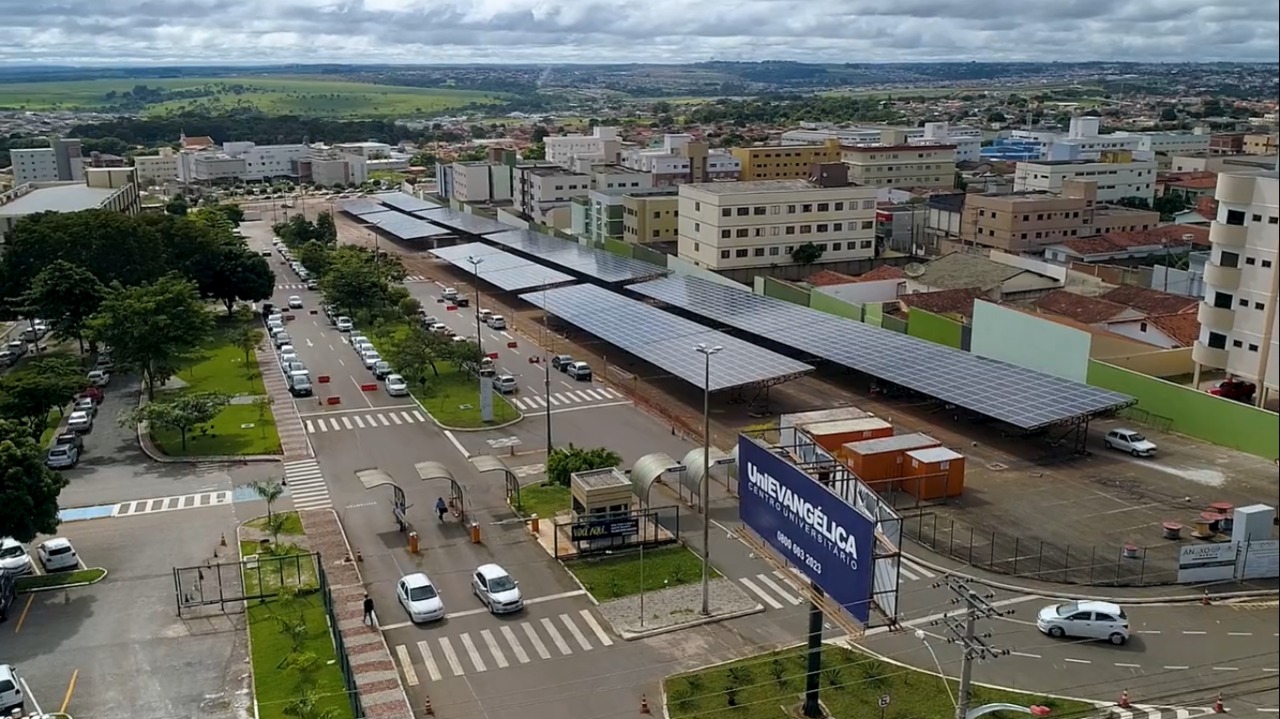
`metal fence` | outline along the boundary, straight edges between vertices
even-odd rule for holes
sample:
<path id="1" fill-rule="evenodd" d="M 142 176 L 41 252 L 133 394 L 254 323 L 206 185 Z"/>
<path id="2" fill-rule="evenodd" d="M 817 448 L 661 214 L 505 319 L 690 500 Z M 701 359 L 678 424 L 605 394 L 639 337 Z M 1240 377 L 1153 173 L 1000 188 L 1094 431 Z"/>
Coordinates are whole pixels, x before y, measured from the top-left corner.
<path id="1" fill-rule="evenodd" d="M 324 602 L 330 633 L 334 643 L 336 653 L 346 692 L 354 717 L 360 719 L 365 716 L 356 684 L 355 675 L 348 656 L 339 626 L 339 621 L 335 611 L 335 606 L 326 574 L 318 554 L 315 555 L 318 581 L 320 592 Z"/>
<path id="2" fill-rule="evenodd" d="M 1173 542 L 1150 547 L 1093 545 L 1084 543 L 1063 545 L 1005 534 L 996 530 L 980 529 L 927 511 L 903 518 L 903 530 L 908 537 L 932 551 L 970 565 L 997 573 L 1050 582 L 1103 586 L 1134 586 L 1176 584 L 1181 545 Z"/>

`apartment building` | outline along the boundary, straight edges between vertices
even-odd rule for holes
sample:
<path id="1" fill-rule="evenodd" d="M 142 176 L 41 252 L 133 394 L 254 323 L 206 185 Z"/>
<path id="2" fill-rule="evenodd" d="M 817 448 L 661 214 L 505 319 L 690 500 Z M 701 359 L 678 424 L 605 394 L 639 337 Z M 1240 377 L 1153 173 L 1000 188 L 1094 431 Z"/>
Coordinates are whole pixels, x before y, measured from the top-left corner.
<path id="1" fill-rule="evenodd" d="M 139 182 L 144 186 L 161 185 L 178 180 L 179 174 L 179 154 L 170 148 L 166 147 L 160 149 L 158 155 L 138 155 L 133 157 L 133 165 L 138 174 Z"/>
<path id="2" fill-rule="evenodd" d="M 745 181 L 791 179 L 805 179 L 810 176 L 812 165 L 841 162 L 841 144 L 839 139 L 829 138 L 818 144 L 782 144 L 732 148 L 731 153 L 741 163 L 740 180 Z"/>
<path id="3" fill-rule="evenodd" d="M 244 181 L 253 182 L 279 178 L 288 178 L 296 180 L 300 177 L 299 163 L 309 159 L 311 148 L 306 144 L 258 145 L 252 142 L 228 142 L 219 149 L 204 149 L 192 151 L 183 151 L 179 154 L 178 179 L 188 184 L 227 181 Z"/>
<path id="4" fill-rule="evenodd" d="M 617 189 L 651 189 L 654 185 L 654 179 L 651 174 L 639 171 L 617 164 L 595 164 L 582 167 L 581 171 L 588 176 L 591 189 L 602 189 L 606 190 Z"/>
<path id="5" fill-rule="evenodd" d="M 1275 153 L 1264 155 L 1239 154 L 1233 155 L 1215 155 L 1208 152 L 1171 156 L 1169 171 L 1177 173 L 1188 172 L 1233 172 L 1265 170 L 1273 169 L 1278 161 Z"/>
<path id="6" fill-rule="evenodd" d="M 136 171 L 132 168 L 90 168 L 85 170 L 81 181 L 26 183 L 0 195 L 0 242 L 10 232 L 19 220 L 25 216 L 45 212 L 73 212 L 92 209 L 100 209 L 136 215 L 140 210 L 140 197 Z"/>
<path id="7" fill-rule="evenodd" d="M 591 135 L 573 134 L 561 136 L 549 136 L 544 139 L 546 161 L 565 168 L 571 168 L 573 163 L 580 158 L 592 163 L 617 163 L 621 152 L 621 142 L 615 127 L 596 126 Z"/>
<path id="8" fill-rule="evenodd" d="M 1155 160 L 1134 160 L 1129 153 L 1103 154 L 1099 161 L 1079 160 L 1047 160 L 1017 163 L 1014 176 L 1014 192 L 1060 192 L 1065 181 L 1075 179 L 1094 180 L 1097 184 L 1097 201 L 1114 203 L 1124 198 L 1137 197 L 1152 201 L 1155 195 L 1157 164 Z"/>
<path id="9" fill-rule="evenodd" d="M 1244 151 L 1244 145 L 1245 133 L 1218 133 L 1211 136 L 1208 152 L 1213 155 L 1225 155 L 1242 154 Z"/>
<path id="10" fill-rule="evenodd" d="M 823 252 L 818 263 L 866 259 L 875 257 L 876 189 L 849 184 L 844 164 L 823 165 L 818 181 L 792 179 L 717 183 L 691 183 L 679 186 L 678 223 L 678 257 L 696 265 L 716 271 L 766 267 L 793 262 L 791 255 L 798 247 L 811 243 Z"/>
<path id="11" fill-rule="evenodd" d="M 1272 156 L 1277 154 L 1277 133 L 1251 133 L 1244 136 L 1242 149 L 1245 154 L 1254 155 Z"/>
<path id="12" fill-rule="evenodd" d="M 28 183 L 63 182 L 81 182 L 84 178 L 84 164 L 80 140 L 52 137 L 49 141 L 49 147 L 39 148 L 17 148 L 10 150 L 10 156 L 15 188 Z"/>
<path id="13" fill-rule="evenodd" d="M 1148 230 L 1159 223 L 1159 213 L 1149 211 L 1099 206 L 1096 182 L 1074 179 L 1064 181 L 1060 193 L 1026 192 L 1011 194 L 971 194 L 966 196 L 961 213 L 959 236 L 962 244 L 992 248 L 1019 254 L 1040 254 L 1045 247 L 1074 238 L 1093 236 L 1110 232 L 1131 232 Z"/>
<path id="14" fill-rule="evenodd" d="M 513 201 L 514 177 L 509 165 L 477 161 L 447 163 L 445 172 L 441 172 L 438 164 L 437 177 L 442 179 L 439 186 L 442 196 L 462 202 L 487 203 Z"/>
<path id="15" fill-rule="evenodd" d="M 978 162 L 981 158 L 982 132 L 980 128 L 961 125 L 951 125 L 946 122 L 930 122 L 921 127 L 904 128 L 884 126 L 867 126 L 837 127 L 821 125 L 805 125 L 798 129 L 785 132 L 780 136 L 784 143 L 822 142 L 834 138 L 844 145 L 880 144 L 884 131 L 901 132 L 906 144 L 915 145 L 951 145 L 955 147 L 955 162 Z"/>
<path id="16" fill-rule="evenodd" d="M 632 243 L 642 244 L 665 243 L 677 242 L 679 231 L 679 193 L 676 187 L 663 187 L 628 193 L 622 196 L 623 214 L 623 240 Z"/>
<path id="17" fill-rule="evenodd" d="M 388 158 L 392 156 L 393 149 L 391 145 L 385 143 L 370 141 L 360 142 L 337 143 L 333 145 L 333 149 L 343 154 L 356 155 L 371 160 Z"/>
<path id="18" fill-rule="evenodd" d="M 1137 138 L 1138 142 L 1134 150 L 1140 152 L 1160 153 L 1169 155 L 1187 153 L 1203 152 L 1209 150 L 1210 134 L 1200 129 L 1188 132 L 1139 132 L 1119 131 L 1098 138 Z"/>
<path id="19" fill-rule="evenodd" d="M 630 169 L 652 175 L 653 187 L 667 187 L 690 182 L 735 181 L 740 179 L 742 165 L 739 159 L 730 153 L 722 150 L 711 150 L 705 142 L 695 140 L 689 134 L 668 134 L 663 137 L 662 145 L 655 148 L 634 148 L 623 151 L 619 164 Z"/>
<path id="20" fill-rule="evenodd" d="M 956 168 L 955 145 L 909 145 L 898 141 L 901 137 L 893 137 L 894 142 L 886 144 L 849 146 L 842 146 L 841 159 L 849 168 L 849 179 L 858 184 L 879 188 L 950 188 L 954 186 Z"/>
<path id="21" fill-rule="evenodd" d="M 1039 151 L 1038 159 L 1093 159 L 1105 152 L 1126 151 L 1139 151 L 1142 140 L 1139 135 L 1100 134 L 1100 117 L 1075 117 L 1070 120 L 1068 132 L 1029 130 L 1014 130 L 1009 134 L 1012 139 L 1035 145 Z"/>
<path id="22" fill-rule="evenodd" d="M 1218 214 L 1210 229 L 1211 257 L 1204 271 L 1205 294 L 1197 315 L 1201 325 L 1201 334 L 1192 351 L 1197 387 L 1202 366 L 1224 370 L 1229 374 L 1249 379 L 1261 388 L 1255 398 L 1261 407 L 1277 389 L 1280 360 L 1280 319 L 1277 312 L 1280 272 L 1276 238 L 1280 235 L 1280 177 L 1275 170 L 1255 173 L 1232 172 L 1220 175 L 1217 188 Z"/>
<path id="23" fill-rule="evenodd" d="M 591 175 L 571 172 L 560 167 L 518 166 L 515 170 L 515 180 L 512 195 L 514 211 L 540 224 L 556 226 L 554 215 L 558 213 L 567 216 L 570 203 L 574 197 L 585 197 L 592 186 Z"/>

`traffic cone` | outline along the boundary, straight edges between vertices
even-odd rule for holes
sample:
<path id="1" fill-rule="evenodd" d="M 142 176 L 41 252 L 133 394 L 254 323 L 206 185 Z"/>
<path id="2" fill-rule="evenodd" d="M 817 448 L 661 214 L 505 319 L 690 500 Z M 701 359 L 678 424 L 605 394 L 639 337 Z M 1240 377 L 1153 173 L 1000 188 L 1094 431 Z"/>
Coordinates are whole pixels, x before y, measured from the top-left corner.
<path id="1" fill-rule="evenodd" d="M 436 716 L 429 696 L 426 696 L 424 704 L 424 712 L 425 716 Z"/>
<path id="2" fill-rule="evenodd" d="M 1213 713 L 1218 714 L 1223 714 L 1227 713 L 1223 703 L 1222 694 L 1223 693 L 1219 692 L 1216 699 L 1215 703 L 1213 707 Z"/>
<path id="3" fill-rule="evenodd" d="M 222 533 L 221 536 L 219 545 L 222 547 L 226 547 L 227 546 L 227 542 L 225 537 L 225 533 Z"/>
<path id="4" fill-rule="evenodd" d="M 1122 691 L 1123 692 L 1117 705 L 1118 707 L 1123 709 L 1127 709 L 1131 708 L 1131 705 L 1127 688 Z"/>
<path id="5" fill-rule="evenodd" d="M 358 563 L 363 562 L 362 552 L 358 549 L 356 551 L 356 562 Z"/>
<path id="6" fill-rule="evenodd" d="M 647 702 L 647 698 L 643 693 L 642 695 L 640 709 L 640 714 L 647 715 L 651 714 L 651 711 Z"/>
<path id="7" fill-rule="evenodd" d="M 1208 589 L 1205 589 L 1203 593 L 1201 603 L 1203 606 L 1207 606 L 1211 604 L 1210 596 Z"/>

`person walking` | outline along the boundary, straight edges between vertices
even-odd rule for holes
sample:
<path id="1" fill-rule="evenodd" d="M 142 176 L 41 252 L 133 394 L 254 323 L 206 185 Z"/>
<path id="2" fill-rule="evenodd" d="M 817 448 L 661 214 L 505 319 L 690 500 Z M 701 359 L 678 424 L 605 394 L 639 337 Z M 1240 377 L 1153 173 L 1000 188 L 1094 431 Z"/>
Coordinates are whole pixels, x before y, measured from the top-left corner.
<path id="1" fill-rule="evenodd" d="M 439 521 L 443 521 L 448 510 L 446 502 L 442 497 L 438 497 L 435 506 L 438 516 Z"/>
<path id="2" fill-rule="evenodd" d="M 373 626 L 374 622 L 374 602 L 371 596 L 365 592 L 363 600 L 363 606 L 364 624 Z"/>

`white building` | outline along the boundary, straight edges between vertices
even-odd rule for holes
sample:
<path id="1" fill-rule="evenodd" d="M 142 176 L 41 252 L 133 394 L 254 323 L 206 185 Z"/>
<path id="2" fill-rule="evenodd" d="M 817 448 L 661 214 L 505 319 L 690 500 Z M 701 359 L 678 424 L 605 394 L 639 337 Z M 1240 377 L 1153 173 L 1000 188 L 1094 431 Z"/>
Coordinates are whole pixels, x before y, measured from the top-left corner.
<path id="1" fill-rule="evenodd" d="M 80 140 L 58 138 L 49 139 L 50 146 L 45 148 L 18 148 L 10 150 L 10 155 L 15 187 L 30 183 L 57 182 L 81 182 L 84 178 L 84 166 Z"/>
<path id="2" fill-rule="evenodd" d="M 271 145 L 257 145 L 251 142 L 228 142 L 219 150 L 210 149 L 181 153 L 178 170 L 178 180 L 190 183 L 236 180 L 245 181 L 259 181 L 280 177 L 297 179 L 299 175 L 299 163 L 309 158 L 311 148 L 305 144 Z"/>
<path id="3" fill-rule="evenodd" d="M 955 145 L 955 162 L 976 162 L 980 160 L 982 133 L 980 128 L 961 125 L 951 125 L 945 122 L 930 122 L 921 127 L 907 128 L 868 126 L 859 126 L 842 128 L 819 125 L 805 125 L 800 129 L 784 132 L 781 136 L 783 143 L 807 143 L 822 142 L 831 138 L 839 139 L 842 145 L 860 145 L 879 144 L 883 142 L 883 133 L 888 130 L 901 132 L 909 145 Z"/>
<path id="4" fill-rule="evenodd" d="M 1136 132 L 1118 131 L 1108 137 L 1134 137 L 1138 138 L 1137 150 L 1146 152 L 1161 153 L 1169 155 L 1191 153 L 1207 152 L 1210 144 L 1210 134 L 1198 128 L 1191 132 Z"/>
<path id="5" fill-rule="evenodd" d="M 1136 160 L 1129 162 L 1107 162 L 1080 160 L 1021 162 L 1016 164 L 1013 192 L 1040 192 L 1061 193 L 1063 181 L 1071 179 L 1092 180 L 1097 182 L 1097 202 L 1112 203 L 1127 197 L 1139 197 L 1154 200 L 1157 163 L 1153 160 Z"/>
<path id="6" fill-rule="evenodd" d="M 1217 188 L 1218 214 L 1210 229 L 1211 257 L 1204 271 L 1205 298 L 1198 311 L 1201 328 L 1200 340 L 1193 347 L 1197 387 L 1201 367 L 1217 368 L 1255 382 L 1261 389 L 1256 398 L 1260 406 L 1277 390 L 1280 358 L 1280 316 L 1277 312 L 1280 284 L 1278 244 L 1280 240 L 1280 179 L 1275 171 L 1255 173 L 1233 172 L 1219 175 Z"/>
<path id="7" fill-rule="evenodd" d="M 315 145 L 310 148 L 307 159 L 300 164 L 309 165 L 309 178 L 312 183 L 321 186 L 330 187 L 341 185 L 361 184 L 369 179 L 369 164 L 374 161 L 367 160 L 363 155 L 349 153 L 342 150 L 337 145 L 330 147 Z"/>
<path id="8" fill-rule="evenodd" d="M 679 186 L 678 257 L 713 271 L 761 267 L 792 263 L 791 254 L 798 246 L 813 243 L 823 251 L 819 263 L 874 258 L 875 251 L 876 189 L 845 184 L 825 187 L 806 180 L 767 180 L 746 182 L 690 183 Z"/>
<path id="9" fill-rule="evenodd" d="M 558 212 L 567 218 L 569 205 L 573 198 L 586 196 L 592 185 L 590 175 L 571 172 L 559 167 L 524 166 L 516 169 L 512 200 L 514 209 L 537 223 L 556 226 L 554 214 Z M 561 218 L 561 222 L 567 223 L 567 219 Z"/>
<path id="10" fill-rule="evenodd" d="M 105 209 L 134 215 L 140 211 L 140 198 L 136 172 L 131 168 L 90 168 L 84 171 L 82 181 L 76 182 L 26 183 L 0 195 L 0 241 L 4 238 L 24 216 L 45 212 L 74 212 L 93 209 Z"/>
<path id="11" fill-rule="evenodd" d="M 727 151 L 709 149 L 705 142 L 695 141 L 691 134 L 664 134 L 662 145 L 650 148 L 631 148 L 622 152 L 619 164 L 633 170 L 651 175 L 654 187 L 664 187 L 690 182 L 735 181 L 739 179 L 742 167 L 740 160 Z"/>
<path id="12" fill-rule="evenodd" d="M 455 162 L 450 165 L 449 175 L 450 183 L 447 189 L 451 198 L 463 202 L 489 203 L 511 201 L 513 197 L 513 172 L 511 167 L 503 164 L 483 162 Z"/>
<path id="13" fill-rule="evenodd" d="M 133 158 L 133 164 L 138 174 L 139 182 L 145 186 L 160 185 L 177 180 L 179 176 L 179 155 L 170 148 L 160 148 L 158 155 L 138 155 Z"/>
<path id="14" fill-rule="evenodd" d="M 592 135 L 573 134 L 562 136 L 549 136 L 544 139 L 546 161 L 567 168 L 571 168 L 575 160 L 580 158 L 592 163 L 617 163 L 621 150 L 621 144 L 616 127 L 596 126 Z"/>
<path id="15" fill-rule="evenodd" d="M 332 147 L 341 153 L 363 157 L 369 160 L 388 158 L 393 154 L 392 146 L 385 143 L 369 141 L 363 142 L 336 143 Z"/>

